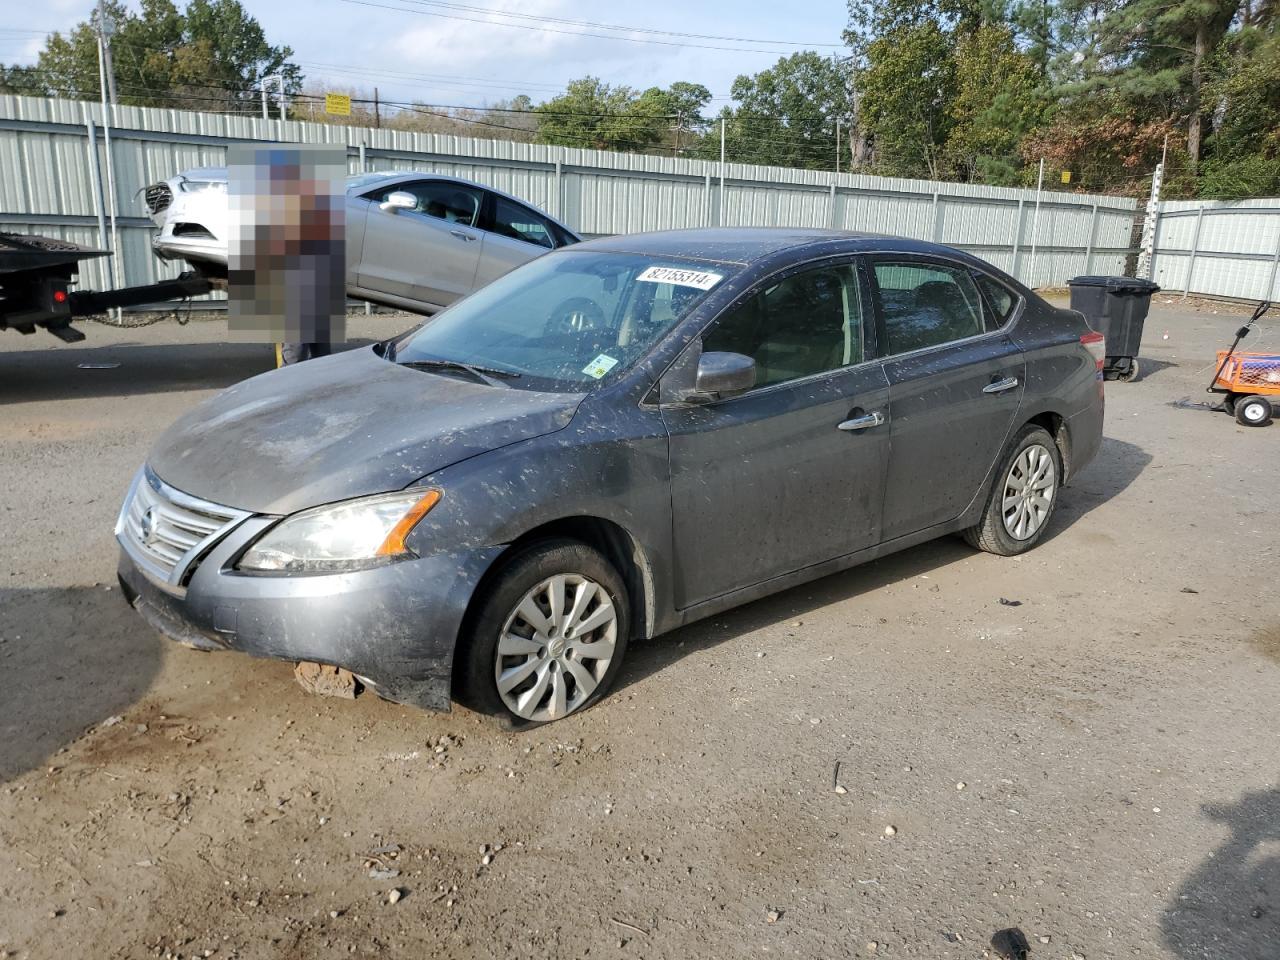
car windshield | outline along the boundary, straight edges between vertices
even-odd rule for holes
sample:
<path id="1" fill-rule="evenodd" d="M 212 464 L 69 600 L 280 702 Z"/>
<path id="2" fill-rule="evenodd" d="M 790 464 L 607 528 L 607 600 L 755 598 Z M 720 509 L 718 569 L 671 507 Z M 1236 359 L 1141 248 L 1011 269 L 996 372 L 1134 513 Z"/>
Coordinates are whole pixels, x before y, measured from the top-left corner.
<path id="1" fill-rule="evenodd" d="M 713 288 L 738 268 L 727 265 L 620 253 L 566 251 L 545 255 L 497 280 L 437 315 L 434 319 L 390 344 L 384 355 L 394 362 L 443 368 L 441 362 L 466 365 L 493 375 L 510 386 L 540 390 L 583 391 L 617 377 L 643 356 Z"/>

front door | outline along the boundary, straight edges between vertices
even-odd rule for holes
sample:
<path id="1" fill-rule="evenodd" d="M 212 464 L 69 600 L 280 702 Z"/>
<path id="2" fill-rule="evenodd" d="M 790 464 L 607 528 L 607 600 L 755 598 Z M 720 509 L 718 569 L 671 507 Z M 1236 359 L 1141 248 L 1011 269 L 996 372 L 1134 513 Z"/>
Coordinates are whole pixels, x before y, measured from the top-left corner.
<path id="1" fill-rule="evenodd" d="M 795 273 L 760 287 L 723 316 L 701 337 L 700 350 L 743 353 L 757 362 L 757 386 L 745 394 L 708 403 L 664 405 L 662 413 L 669 432 L 677 605 L 682 608 L 875 544 L 879 537 L 879 511 L 888 452 L 887 384 L 878 362 L 863 362 L 870 332 L 863 323 L 865 286 L 855 265 L 849 262 Z"/>
<path id="2" fill-rule="evenodd" d="M 484 234 L 476 226 L 484 193 L 474 187 L 446 180 L 422 180 L 383 187 L 371 195 L 358 274 L 360 287 L 437 306 L 446 306 L 473 290 Z M 408 192 L 418 199 L 413 209 L 382 209 L 379 204 L 392 192 Z"/>
<path id="3" fill-rule="evenodd" d="M 883 369 L 889 385 L 890 441 L 891 448 L 883 508 L 882 539 L 886 541 L 955 519 L 986 488 L 985 481 L 1013 428 L 1025 387 L 1025 357 L 1003 328 L 1005 320 L 981 298 L 972 272 L 963 265 L 887 255 L 873 259 L 871 272 L 882 325 Z"/>

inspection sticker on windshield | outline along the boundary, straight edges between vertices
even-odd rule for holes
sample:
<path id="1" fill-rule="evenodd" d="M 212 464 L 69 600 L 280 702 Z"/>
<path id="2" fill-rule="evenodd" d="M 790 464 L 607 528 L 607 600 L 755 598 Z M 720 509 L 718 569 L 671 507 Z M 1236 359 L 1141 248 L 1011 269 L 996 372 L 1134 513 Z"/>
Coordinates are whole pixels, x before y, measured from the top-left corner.
<path id="1" fill-rule="evenodd" d="M 583 368 L 583 373 L 596 379 L 601 379 L 614 367 L 618 364 L 618 360 L 606 354 L 602 353 L 592 360 L 587 366 Z"/>
<path id="2" fill-rule="evenodd" d="M 669 267 L 653 266 L 645 270 L 637 279 L 641 281 L 672 284 L 692 287 L 704 290 L 709 290 L 724 278 L 721 274 Z"/>

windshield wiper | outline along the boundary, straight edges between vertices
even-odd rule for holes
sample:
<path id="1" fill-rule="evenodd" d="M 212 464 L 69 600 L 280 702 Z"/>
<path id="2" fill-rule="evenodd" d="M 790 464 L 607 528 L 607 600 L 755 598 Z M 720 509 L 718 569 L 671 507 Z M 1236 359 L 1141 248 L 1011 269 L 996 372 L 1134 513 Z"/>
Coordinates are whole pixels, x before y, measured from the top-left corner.
<path id="1" fill-rule="evenodd" d="M 519 378 L 521 374 L 517 372 L 470 364 L 460 361 L 432 358 L 408 361 L 401 361 L 400 365 L 416 369 L 457 370 L 465 372 L 478 381 L 490 385 L 503 385 L 502 380 Z"/>

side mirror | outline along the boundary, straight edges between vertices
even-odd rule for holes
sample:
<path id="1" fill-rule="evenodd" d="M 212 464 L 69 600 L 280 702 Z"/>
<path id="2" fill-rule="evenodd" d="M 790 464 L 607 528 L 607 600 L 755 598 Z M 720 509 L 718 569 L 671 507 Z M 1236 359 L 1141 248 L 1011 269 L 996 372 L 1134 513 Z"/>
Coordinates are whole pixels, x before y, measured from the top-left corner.
<path id="1" fill-rule="evenodd" d="M 755 360 L 739 353 L 714 351 L 701 354 L 698 366 L 693 394 L 687 399 L 696 402 L 703 402 L 730 397 L 747 391 L 755 386 L 757 377 Z"/>
<path id="2" fill-rule="evenodd" d="M 395 213 L 402 209 L 407 209 L 411 210 L 417 207 L 417 198 L 412 194 L 405 191 L 394 191 L 388 195 L 386 199 L 379 204 L 381 210 L 390 213 Z"/>

